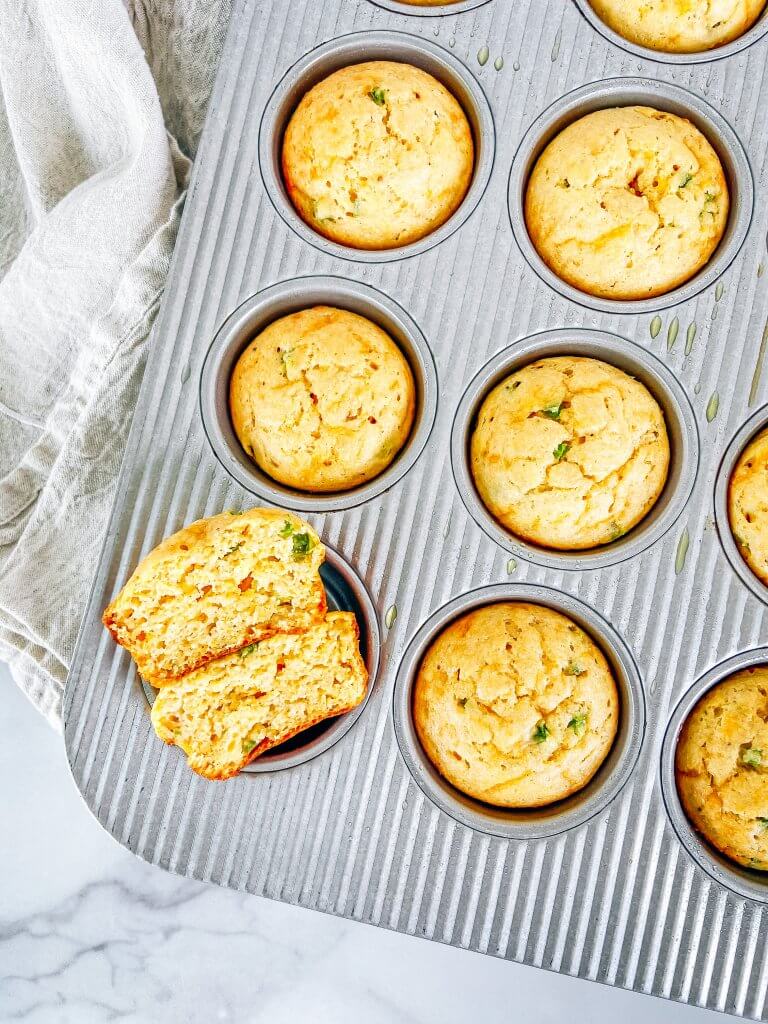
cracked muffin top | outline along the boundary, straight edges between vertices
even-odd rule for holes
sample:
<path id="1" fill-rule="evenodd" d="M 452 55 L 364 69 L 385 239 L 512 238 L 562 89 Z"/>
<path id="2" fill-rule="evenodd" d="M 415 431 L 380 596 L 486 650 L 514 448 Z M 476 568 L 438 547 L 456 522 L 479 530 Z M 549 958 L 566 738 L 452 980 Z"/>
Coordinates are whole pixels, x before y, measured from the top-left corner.
<path id="1" fill-rule="evenodd" d="M 327 598 L 319 571 L 326 551 L 315 531 L 298 517 L 275 509 L 254 508 L 241 513 L 227 512 L 191 523 L 161 542 L 140 562 L 125 585 L 103 612 L 103 622 L 117 643 L 129 650 L 143 679 L 161 687 L 206 664 L 278 633 L 303 632 L 324 618 Z"/>
<path id="2" fill-rule="evenodd" d="M 449 782 L 464 793 L 494 806 L 533 807 L 551 804 L 585 787 L 609 754 L 618 728 L 619 700 L 615 681 L 602 651 L 584 631 L 565 615 L 543 606 L 519 602 L 504 602 L 482 607 L 455 620 L 434 640 L 419 668 L 414 690 L 413 715 L 419 738 L 429 759 Z"/>
<path id="3" fill-rule="evenodd" d="M 284 317 L 271 324 L 250 343 L 237 361 L 230 383 L 230 410 L 235 433 L 246 451 L 264 472 L 284 485 L 312 492 L 345 491 L 378 476 L 393 460 L 410 435 L 415 413 L 415 384 L 409 363 L 391 337 L 368 319 L 348 311 L 330 307 L 314 307 Z"/>
<path id="4" fill-rule="evenodd" d="M 406 64 L 382 61 L 349 66 L 330 75 L 307 92 L 292 115 L 283 139 L 282 164 L 286 189 L 300 216 L 319 233 L 338 243 L 361 249 L 379 250 L 397 247 L 420 239 L 442 225 L 459 206 L 468 190 L 474 167 L 474 147 L 470 126 L 461 105 L 439 81 L 419 68 Z"/>
<path id="5" fill-rule="evenodd" d="M 617 368 L 597 359 L 562 355 L 531 363 L 499 383 L 483 401 L 471 440 L 471 470 L 481 499 L 494 517 L 513 534 L 544 547 L 566 550 L 585 549 L 614 542 L 639 522 L 653 506 L 665 486 L 671 454 L 665 420 L 659 404 L 643 384 Z"/>
<path id="6" fill-rule="evenodd" d="M 704 136 L 689 120 L 647 107 L 624 107 L 594 111 L 565 128 L 545 149 L 532 171 L 525 198 L 525 217 L 532 243 L 551 270 L 570 285 L 595 296 L 623 300 L 641 299 L 661 295 L 686 282 L 707 263 L 717 247 L 725 229 L 729 207 L 728 188 L 719 156 Z"/>
<path id="7" fill-rule="evenodd" d="M 208 664 L 161 689 L 152 707 L 151 720 L 157 735 L 167 743 L 179 746 L 186 753 L 191 769 L 210 779 L 228 779 L 257 757 L 317 723 L 352 710 L 365 698 L 368 675 L 359 651 L 359 630 L 353 612 L 329 612 L 322 621 L 302 633 L 278 634 Z"/>
<path id="8" fill-rule="evenodd" d="M 744 866 L 759 870 L 768 870 L 768 666 L 758 666 L 737 673 L 710 689 L 692 710 L 681 731 L 676 752 L 676 781 L 683 808 L 696 829 L 724 855 Z"/>
<path id="9" fill-rule="evenodd" d="M 660 51 L 675 53 L 689 53 L 709 50 L 726 44 L 742 35 L 750 29 L 766 6 L 765 0 L 590 0 L 591 5 L 599 17 L 612 29 L 629 41 Z"/>
<path id="10" fill-rule="evenodd" d="M 768 585 L 768 430 L 762 430 L 745 448 L 738 460 L 729 484 L 728 507 L 730 525 L 734 538 L 742 556 L 755 574 L 764 584 Z"/>

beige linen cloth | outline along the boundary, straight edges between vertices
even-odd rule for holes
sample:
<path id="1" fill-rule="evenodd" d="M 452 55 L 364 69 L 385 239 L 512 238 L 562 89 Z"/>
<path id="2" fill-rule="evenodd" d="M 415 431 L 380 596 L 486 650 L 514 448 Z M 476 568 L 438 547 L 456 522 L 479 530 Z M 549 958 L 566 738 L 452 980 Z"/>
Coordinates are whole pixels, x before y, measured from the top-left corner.
<path id="1" fill-rule="evenodd" d="M 60 724 L 62 693 L 81 617 L 96 565 L 150 339 L 176 235 L 183 199 L 229 15 L 229 0 L 0 0 L 0 660 L 8 660 L 15 680 L 53 724 Z"/>

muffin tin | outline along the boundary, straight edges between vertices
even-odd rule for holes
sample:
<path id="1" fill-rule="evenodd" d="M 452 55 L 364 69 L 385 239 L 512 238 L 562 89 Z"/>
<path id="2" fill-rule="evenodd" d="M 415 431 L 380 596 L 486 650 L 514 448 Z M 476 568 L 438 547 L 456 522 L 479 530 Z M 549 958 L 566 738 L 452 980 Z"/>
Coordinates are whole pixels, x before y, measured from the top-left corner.
<path id="1" fill-rule="evenodd" d="M 439 3 L 427 6 L 421 6 L 398 0 L 368 0 L 377 6 L 386 10 L 414 17 L 435 17 L 459 14 L 473 10 L 492 0 L 454 0 L 454 2 Z"/>
<path id="2" fill-rule="evenodd" d="M 397 0 L 329 0 L 323 4 L 238 0 L 210 109 L 94 586 L 65 695 L 65 741 L 74 779 L 97 820 L 136 855 L 179 873 L 514 960 L 760 1019 L 768 1017 L 768 921 L 764 882 L 719 861 L 682 819 L 669 766 L 680 724 L 702 689 L 750 659 L 766 659 L 768 595 L 735 551 L 722 510 L 729 468 L 749 438 L 767 421 L 763 332 L 768 316 L 768 206 L 752 186 L 768 174 L 766 40 L 661 67 L 597 32 L 572 0 L 507 4 L 494 0 L 415 9 Z M 330 549 L 324 575 L 331 603 L 357 610 L 372 680 L 365 706 L 278 751 L 228 783 L 210 783 L 190 773 L 178 751 L 160 744 L 150 727 L 146 697 L 128 657 L 103 631 L 99 615 L 143 554 L 187 521 L 264 501 L 306 514 Z M 621 727 L 609 761 L 582 793 L 542 812 L 499 812 L 459 797 L 426 762 L 410 722 L 409 686 L 428 638 L 460 611 L 499 597 L 539 601 L 573 616 L 604 649 L 623 693 Z M 732 221 L 712 262 L 685 287 L 645 303 L 603 303 L 565 286 L 537 263 L 519 211 L 531 163 L 555 130 L 591 109 L 621 102 L 653 104 L 690 117 L 718 148 L 732 187 Z M 623 539 L 593 552 L 558 554 L 510 539 L 480 506 L 466 468 L 466 441 L 478 403 L 495 380 L 518 365 L 558 351 L 595 355 L 641 378 L 663 405 L 672 441 L 671 479 L 652 513 Z M 373 254 L 337 246 L 316 235 L 293 211 L 279 179 L 280 130 L 306 88 L 341 64 L 374 58 L 412 61 L 437 75 L 458 96 L 470 118 L 478 151 L 475 179 L 464 204 L 441 229 L 412 246 Z M 225 401 L 229 369 L 254 332 L 276 317 L 319 301 L 368 315 L 392 334 L 411 363 L 420 388 L 419 415 L 408 445 L 382 477 L 343 495 L 313 495 L 280 488 L 245 458 L 233 436 Z"/>

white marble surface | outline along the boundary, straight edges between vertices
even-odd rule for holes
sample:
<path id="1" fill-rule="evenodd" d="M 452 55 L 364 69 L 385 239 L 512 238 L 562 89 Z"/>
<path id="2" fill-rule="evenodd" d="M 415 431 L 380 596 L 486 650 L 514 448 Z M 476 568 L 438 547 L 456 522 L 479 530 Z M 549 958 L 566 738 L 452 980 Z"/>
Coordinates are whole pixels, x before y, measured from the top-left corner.
<path id="1" fill-rule="evenodd" d="M 475 1019 L 487 1024 L 576 1022 L 622 1024 L 716 1024 L 733 1018 L 594 985 L 177 878 L 140 862 L 104 833 L 82 803 L 69 774 L 62 743 L 13 686 L 4 667 L 0 670 L 0 1022 L 88 1024 L 105 1021 L 200 1024 L 216 1021 L 331 1024 L 460 1024 Z"/>

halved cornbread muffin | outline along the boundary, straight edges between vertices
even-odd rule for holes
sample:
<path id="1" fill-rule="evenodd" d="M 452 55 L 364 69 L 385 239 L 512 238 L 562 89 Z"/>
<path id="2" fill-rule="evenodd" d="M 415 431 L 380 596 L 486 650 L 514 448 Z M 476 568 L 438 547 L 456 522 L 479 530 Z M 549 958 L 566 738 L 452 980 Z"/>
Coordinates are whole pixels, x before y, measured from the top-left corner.
<path id="1" fill-rule="evenodd" d="M 269 325 L 247 347 L 238 359 L 230 383 L 230 410 L 234 429 L 243 447 L 263 471 L 284 485 L 311 492 L 347 491 L 377 476 L 392 462 L 409 437 L 415 414 L 415 383 L 409 363 L 393 339 L 373 321 L 347 310 L 321 306 L 290 313 Z"/>
<path id="2" fill-rule="evenodd" d="M 602 651 L 575 622 L 553 609 L 523 602 L 501 602 L 476 609 L 452 622 L 431 644 L 419 669 L 414 689 L 413 716 L 419 738 L 429 759 L 446 779 L 463 793 L 492 805 L 518 808 L 542 806 L 562 799 L 586 786 L 610 752 L 619 724 L 619 697 L 614 677 Z"/>
<path id="3" fill-rule="evenodd" d="M 330 240 L 360 249 L 383 250 L 416 241 L 442 225 L 460 205 L 471 183 L 474 165 L 474 142 L 467 116 L 456 98 L 433 76 L 414 65 L 376 60 L 342 68 L 311 88 L 299 103 L 285 131 L 282 152 L 283 175 L 288 195 L 304 221 Z"/>
<path id="4" fill-rule="evenodd" d="M 359 652 L 357 621 L 351 612 L 330 612 L 322 622 L 299 634 L 277 634 L 206 665 L 160 690 L 150 713 L 156 734 L 167 743 L 180 746 L 187 756 L 191 769 L 209 779 L 228 779 L 261 754 L 320 721 L 351 711 L 365 698 L 368 675 Z"/>
<path id="5" fill-rule="evenodd" d="M 626 39 L 637 44 L 668 53 L 689 53 L 709 50 L 725 45 L 747 32 L 757 20 L 765 8 L 767 0 L 590 0 L 591 5 L 600 18 L 611 28 Z"/>
<path id="6" fill-rule="evenodd" d="M 691 712 L 681 731 L 676 752 L 676 781 L 683 808 L 696 829 L 723 854 L 741 865 L 763 871 L 768 870 L 768 666 L 761 665 L 738 672 L 715 686 L 704 695 Z"/>
<path id="7" fill-rule="evenodd" d="M 240 514 L 226 513 L 195 522 L 163 541 L 140 563 L 124 587 L 103 613 L 103 622 L 118 643 L 130 650 L 142 677 L 158 687 L 215 659 L 276 633 L 301 632 L 323 620 L 327 597 L 318 571 L 326 552 L 313 528 L 295 516 L 281 511 L 257 508 Z"/>
<path id="8" fill-rule="evenodd" d="M 581 550 L 613 542 L 633 528 L 652 508 L 666 485 L 671 450 L 662 408 L 645 385 L 618 368 L 600 360 L 575 356 L 556 356 L 535 361 L 508 376 L 491 391 L 482 404 L 471 439 L 471 471 L 481 499 L 495 519 L 514 535 L 544 547 L 562 550 Z"/>
<path id="9" fill-rule="evenodd" d="M 719 155 L 701 131 L 686 118 L 647 107 L 636 106 L 598 110 L 579 119 L 560 132 L 540 155 L 528 182 L 525 200 L 525 218 L 531 240 L 545 263 L 563 280 L 586 293 L 605 298 L 632 300 L 659 296 L 688 281 L 709 261 L 721 240 L 730 210 L 728 187 Z"/>

